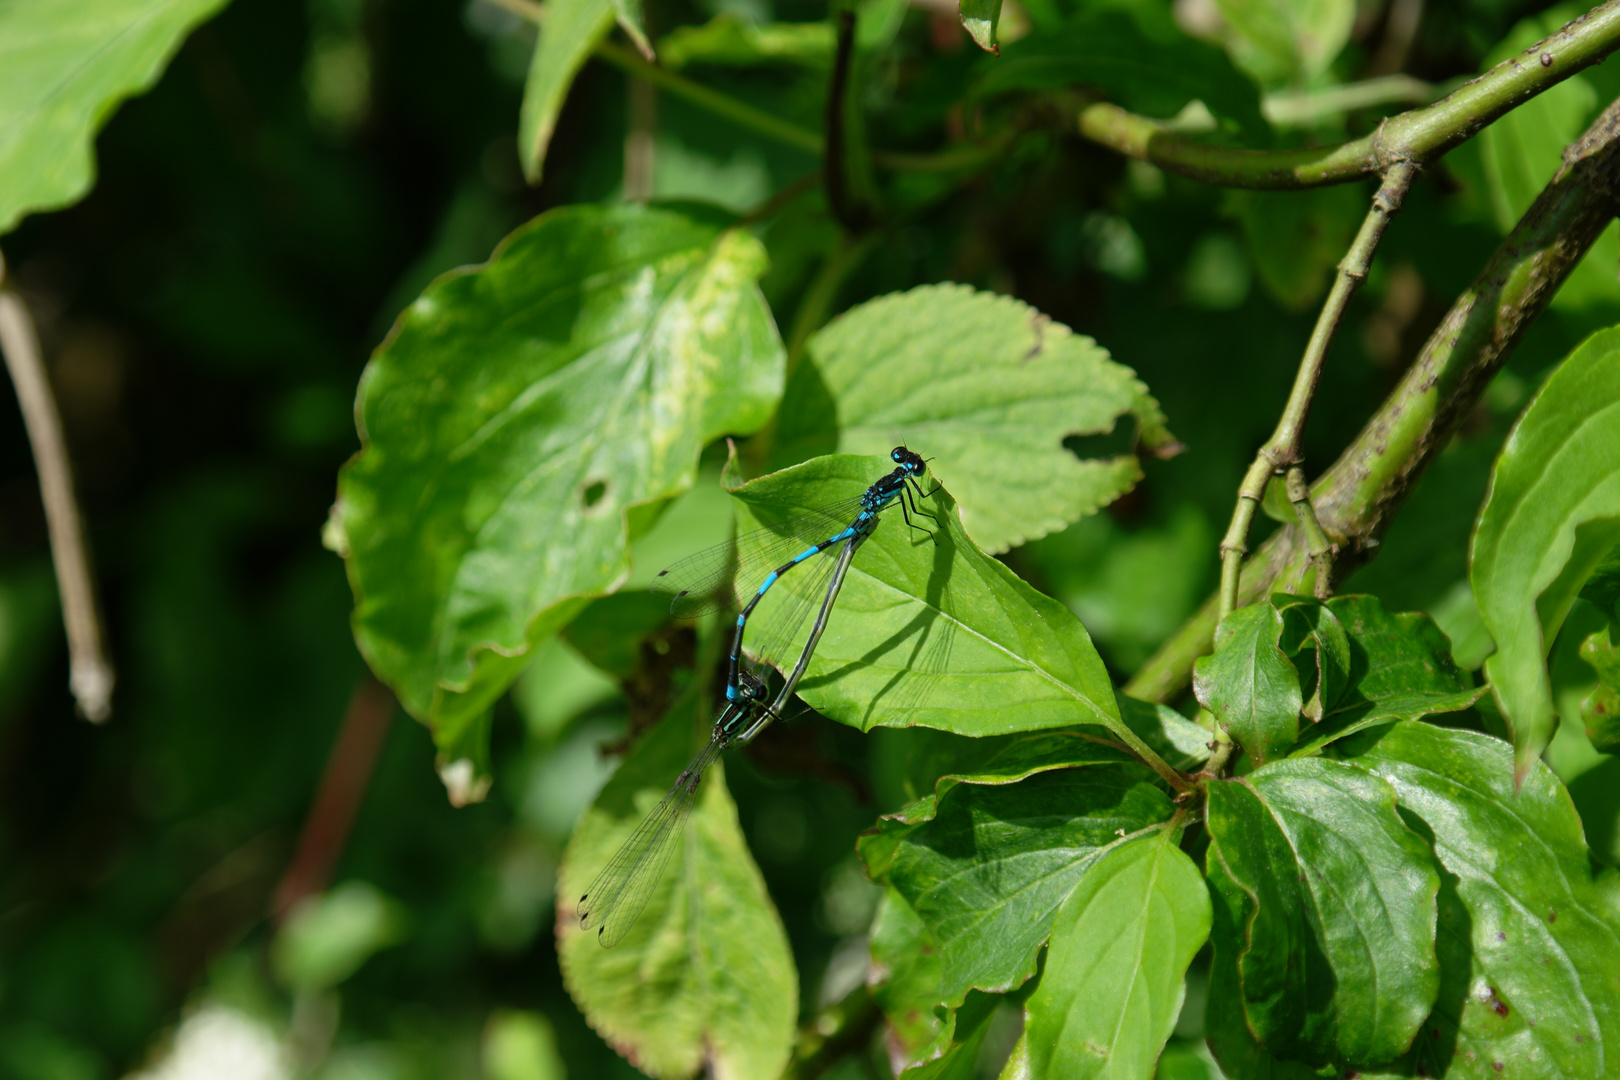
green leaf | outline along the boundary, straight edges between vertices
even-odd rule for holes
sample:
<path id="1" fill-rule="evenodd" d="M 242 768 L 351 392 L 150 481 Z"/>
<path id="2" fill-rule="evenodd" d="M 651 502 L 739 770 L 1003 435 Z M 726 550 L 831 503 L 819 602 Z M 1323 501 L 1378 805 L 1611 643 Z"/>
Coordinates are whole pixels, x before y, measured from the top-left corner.
<path id="1" fill-rule="evenodd" d="M 874 827 L 863 833 L 856 847 L 872 881 L 885 882 L 897 850 L 913 826 L 933 820 L 941 796 L 959 784 L 999 785 L 1012 784 L 1042 772 L 1101 764 L 1129 764 L 1132 759 L 1119 751 L 1073 732 L 1050 732 L 1008 739 L 974 740 L 974 746 L 983 743 L 987 749 L 969 759 L 988 755 L 988 761 L 938 775 L 933 782 L 933 790 L 915 799 L 895 812 L 882 816 Z"/>
<path id="2" fill-rule="evenodd" d="M 1015 739 L 1000 746 L 981 764 L 940 775 L 935 781 L 933 791 L 893 813 L 884 815 L 875 827 L 863 834 L 857 848 L 873 881 L 885 881 L 899 844 L 911 830 L 902 827 L 933 821 L 938 801 L 952 788 L 961 783 L 991 786 L 1013 784 L 1042 772 L 1093 765 L 1132 764 L 1132 759 L 1118 750 L 1073 732 L 1052 732 Z"/>
<path id="3" fill-rule="evenodd" d="M 544 1014 L 532 1011 L 500 1009 L 491 1015 L 484 1032 L 482 1054 L 485 1075 L 491 1080 L 566 1080 L 566 1067 L 559 1053 L 554 1029 Z"/>
<path id="4" fill-rule="evenodd" d="M 1317 725 L 1307 732 L 1291 756 L 1311 755 L 1336 740 L 1372 726 L 1468 708 L 1487 692 L 1485 687 L 1471 687 L 1471 678 L 1457 667 L 1450 654 L 1449 642 L 1430 616 L 1422 613 L 1388 613 L 1376 597 L 1350 595 L 1333 598 L 1326 606 L 1347 635 L 1350 646 L 1350 668 L 1346 677 L 1347 687 Z"/>
<path id="5" fill-rule="evenodd" d="M 1557 720 L 1544 657 L 1582 585 L 1620 537 L 1620 327 L 1595 333 L 1574 350 L 1543 385 L 1518 420 L 1494 466 L 1490 489 L 1475 529 L 1470 554 L 1470 580 L 1483 622 L 1499 648 L 1483 665 L 1497 704 L 1512 728 L 1517 755 L 1515 772 L 1522 777 L 1550 740 Z"/>
<path id="6" fill-rule="evenodd" d="M 364 881 L 348 881 L 324 894 L 307 897 L 294 906 L 274 940 L 271 951 L 273 966 L 282 985 L 300 993 L 326 990 L 351 977 L 375 952 L 400 942 L 406 936 L 407 914 L 398 902 Z"/>
<path id="7" fill-rule="evenodd" d="M 1173 768 L 1188 772 L 1200 766 L 1210 757 L 1212 732 L 1187 719 L 1167 705 L 1142 701 L 1117 693 L 1117 700 L 1123 722 Z"/>
<path id="8" fill-rule="evenodd" d="M 1579 656 L 1597 671 L 1600 683 L 1582 704 L 1582 712 L 1588 737 L 1596 749 L 1612 754 L 1620 751 L 1620 652 L 1610 640 L 1615 628 L 1612 624 L 1588 636 L 1579 648 Z"/>
<path id="9" fill-rule="evenodd" d="M 1227 211 L 1238 219 L 1263 286 L 1283 307 L 1302 312 L 1316 306 L 1326 292 L 1335 269 L 1368 209 L 1367 194 L 1358 185 L 1345 185 L 1294 192 L 1231 191 L 1226 196 Z"/>
<path id="10" fill-rule="evenodd" d="M 1436 1000 L 1440 975 L 1434 945 L 1439 877 L 1427 844 L 1404 824 L 1395 809 L 1395 789 L 1354 767 L 1320 758 L 1274 762 L 1242 780 L 1211 784 L 1208 795 L 1209 879 L 1230 915 L 1221 925 L 1241 937 L 1216 941 L 1218 950 L 1236 951 L 1247 1026 L 1270 1053 L 1316 1065 L 1335 1061 L 1356 1065 L 1385 1063 L 1404 1053 Z"/>
<path id="11" fill-rule="evenodd" d="M 1593 570 L 1579 594 L 1584 599 L 1598 607 L 1606 613 L 1612 622 L 1620 622 L 1620 545 L 1615 545 Z"/>
<path id="12" fill-rule="evenodd" d="M 227 0 L 13 0 L 0 6 L 0 235 L 9 232 L 26 213 L 70 206 L 91 189 L 95 175 L 93 137 L 123 100 L 152 88 L 189 31 L 224 7 Z"/>
<path id="13" fill-rule="evenodd" d="M 606 37 L 616 18 L 616 0 L 547 0 L 545 18 L 527 76 L 519 120 L 518 149 L 525 176 L 532 186 L 541 180 L 545 157 L 558 118 L 575 76 L 596 46 Z"/>
<path id="14" fill-rule="evenodd" d="M 529 650 L 627 575 L 625 510 L 688 488 L 702 447 L 721 433 L 751 430 L 764 422 L 779 396 L 783 357 L 774 325 L 755 285 L 764 254 L 754 239 L 684 211 L 624 205 L 568 208 L 545 215 L 509 236 L 486 266 L 443 276 L 407 310 L 366 369 L 357 405 L 364 449 L 342 472 L 332 526 L 356 595 L 354 630 L 364 656 L 413 714 L 444 732 L 441 747 L 492 703 L 526 664 Z"/>
<path id="15" fill-rule="evenodd" d="M 579 930 L 573 902 L 672 784 L 709 733 L 705 719 L 679 707 L 635 746 L 574 830 L 559 871 L 557 944 L 565 985 L 593 1028 L 642 1071 L 654 1077 L 688 1077 L 699 1071 L 742 1078 L 775 1078 L 782 1072 L 792 1046 L 798 1009 L 798 980 L 784 929 L 745 841 L 719 762 L 710 767 L 684 833 L 643 913 L 616 948 L 602 949 L 594 934 Z"/>
<path id="16" fill-rule="evenodd" d="M 681 26 L 660 40 L 658 48 L 663 65 L 676 70 L 693 63 L 747 67 L 782 62 L 796 63 L 815 68 L 826 68 L 831 64 L 835 48 L 835 35 L 828 21 L 758 24 L 732 11 L 723 11 L 701 26 Z"/>
<path id="17" fill-rule="evenodd" d="M 601 670 L 621 680 L 630 678 L 640 665 L 642 640 L 671 622 L 670 605 L 667 597 L 638 589 L 615 594 L 591 601 L 562 631 L 563 637 L 587 660 Z"/>
<path id="18" fill-rule="evenodd" d="M 899 1072 L 897 1080 L 977 1080 L 976 1065 L 996 1006 L 1003 998 L 975 992 L 971 994 L 961 1008 L 951 1011 L 938 1053 Z"/>
<path id="19" fill-rule="evenodd" d="M 954 1029 L 933 1007 L 944 998 L 940 990 L 941 966 L 937 950 L 928 933 L 926 925 L 896 888 L 887 887 L 871 928 L 871 968 L 868 978 L 873 997 L 887 1018 L 890 1055 L 893 1060 L 910 1064 L 929 1059 L 946 1049 Z"/>
<path id="20" fill-rule="evenodd" d="M 1202 876 L 1191 860 L 1176 847 L 1170 830 L 1117 847 L 1094 864 L 1062 905 L 1053 924 L 1051 943 L 1039 985 L 1026 1003 L 1026 1045 L 1032 1075 L 1069 1078 L 1148 1078 L 1180 1014 L 1186 968 L 1209 935 L 1212 905 Z"/>
<path id="21" fill-rule="evenodd" d="M 436 725 L 433 732 L 436 749 L 435 768 L 446 789 L 447 797 L 452 805 L 458 808 L 484 801 L 493 785 L 493 777 L 489 741 L 493 720 L 493 708 L 486 708 L 477 713 L 456 715 Z"/>
<path id="22" fill-rule="evenodd" d="M 1198 701 L 1212 712 L 1219 724 L 1256 763 L 1261 765 L 1296 742 L 1303 700 L 1297 671 L 1279 645 L 1284 625 L 1283 615 L 1269 602 L 1263 601 L 1233 612 L 1217 626 L 1212 654 L 1199 659 L 1195 664 L 1194 687 Z"/>
<path id="23" fill-rule="evenodd" d="M 654 61 L 656 56 L 646 34 L 643 0 L 612 0 L 613 9 L 617 23 L 649 62 Z"/>
<path id="24" fill-rule="evenodd" d="M 800 696 L 829 718 L 860 728 L 919 725 L 974 736 L 1099 723 L 1140 753 L 1152 753 L 1120 720 L 1110 678 L 1082 625 L 1065 606 L 1037 592 L 1000 562 L 983 554 L 963 532 L 951 495 L 941 488 L 920 502 L 927 517 L 908 530 L 898 507 L 890 509 L 857 553 L 825 632 L 799 688 Z M 889 459 L 834 455 L 763 477 L 735 490 L 744 528 L 776 524 L 819 505 L 855 498 L 893 466 Z M 760 607 L 790 603 L 804 575 L 786 574 Z"/>
<path id="25" fill-rule="evenodd" d="M 957 783 L 884 820 L 859 843 L 869 867 L 906 899 L 926 927 L 940 959 L 940 1003 L 957 1006 L 970 988 L 998 991 L 1017 987 L 1034 972 L 1037 955 L 1063 899 L 1106 849 L 1170 819 L 1174 811 L 1170 799 L 1141 766 L 1098 761 L 1095 765 L 1037 773 L 1017 783 Z"/>
<path id="26" fill-rule="evenodd" d="M 996 37 L 1003 0 L 960 0 L 959 11 L 962 24 L 979 47 L 987 52 L 1000 53 Z"/>
<path id="27" fill-rule="evenodd" d="M 1337 705 L 1345 692 L 1351 676 L 1352 650 L 1349 636 L 1332 608 L 1315 599 L 1276 594 L 1270 602 L 1284 615 L 1284 627 L 1278 644 L 1291 660 L 1297 660 L 1301 652 L 1309 648 L 1314 655 L 1314 664 L 1305 671 L 1310 677 L 1310 693 L 1301 710 L 1306 717 L 1319 722 L 1328 710 Z"/>
<path id="28" fill-rule="evenodd" d="M 1478 733 L 1409 722 L 1363 736 L 1353 761 L 1394 786 L 1402 808 L 1427 826 L 1446 881 L 1439 945 L 1443 974 L 1439 1003 L 1414 1048 L 1409 1064 L 1430 1074 L 1469 1080 L 1499 1077 L 1597 1077 L 1611 1074 L 1620 1052 L 1620 990 L 1614 958 L 1620 957 L 1620 913 L 1613 870 L 1596 882 L 1581 823 L 1565 789 L 1547 766 L 1535 761 L 1516 788 L 1512 778 L 1513 750 L 1504 742 Z"/>
<path id="29" fill-rule="evenodd" d="M 1356 12 L 1355 0 L 1216 0 L 1229 32 L 1228 46 L 1237 62 L 1267 86 L 1290 82 L 1308 82 L 1328 69 L 1349 39 Z"/>
<path id="30" fill-rule="evenodd" d="M 1211 970 L 1206 993 L 1205 1036 L 1210 1050 L 1219 1063 L 1222 1076 L 1240 1080 L 1322 1080 L 1316 1069 L 1297 1061 L 1277 1057 L 1257 1042 L 1244 1013 L 1242 984 L 1237 963 L 1242 950 L 1247 916 L 1244 907 L 1244 894 L 1218 874 L 1209 878 L 1213 903 Z"/>
<path id="31" fill-rule="evenodd" d="M 1252 80 L 1237 70 L 1221 49 L 1178 32 L 1165 37 L 1149 36 L 1126 12 L 1105 10 L 1085 13 L 1055 31 L 1038 31 L 1010 45 L 998 60 L 982 59 L 975 94 L 989 96 L 1015 90 L 1054 90 L 1074 86 L 1099 87 L 1124 108 L 1136 113 L 1168 119 L 1176 116 L 1192 101 L 1201 101 L 1217 117 L 1231 121 L 1257 143 L 1269 140 L 1269 127 L 1260 110 L 1260 95 Z"/>
<path id="32" fill-rule="evenodd" d="M 571 643 L 572 639 L 558 637 L 535 648 L 533 661 L 513 686 L 511 698 L 524 720 L 528 737 L 537 749 L 554 746 L 573 720 L 587 710 L 621 696 L 621 680 L 635 670 L 633 666 L 617 678 L 610 678 L 596 659 L 583 656 Z M 641 641 L 632 638 L 624 651 L 634 651 Z"/>
<path id="33" fill-rule="evenodd" d="M 961 501 L 963 525 L 981 548 L 995 553 L 1059 529 L 1119 497 L 1137 484 L 1142 472 L 1130 453 L 1106 459 L 1080 459 L 1062 444 L 1069 436 L 1108 432 L 1123 416 L 1135 416 L 1142 444 L 1159 453 L 1172 453 L 1174 442 L 1156 402 L 1129 369 L 1111 360 L 1103 348 L 1014 299 L 948 284 L 921 287 L 867 302 L 838 317 L 812 337 L 785 398 L 795 404 L 779 417 L 773 469 L 831 452 L 883 454 L 902 442 L 929 459 L 929 469 Z"/>

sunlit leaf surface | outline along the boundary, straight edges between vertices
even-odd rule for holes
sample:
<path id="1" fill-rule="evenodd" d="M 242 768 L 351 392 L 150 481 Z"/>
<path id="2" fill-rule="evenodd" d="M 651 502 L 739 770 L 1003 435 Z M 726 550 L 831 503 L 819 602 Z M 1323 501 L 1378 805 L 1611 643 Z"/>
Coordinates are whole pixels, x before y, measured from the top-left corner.
<path id="1" fill-rule="evenodd" d="M 1021 302 L 959 285 L 925 286 L 871 301 L 834 320 L 814 336 L 785 396 L 793 405 L 780 417 L 772 463 L 780 467 L 831 452 L 878 454 L 904 443 L 929 460 L 929 468 L 960 503 L 965 530 L 985 551 L 998 552 L 1054 531 L 1107 504 L 1134 487 L 1142 472 L 1133 454 L 1081 459 L 1063 445 L 1067 437 L 1112 431 L 1118 422 L 1135 423 L 1146 448 L 1170 453 L 1174 443 L 1158 405 L 1130 369 L 1110 359 L 1106 349 Z"/>
<path id="2" fill-rule="evenodd" d="M 742 1080 L 777 1078 L 792 1045 L 797 1009 L 798 980 L 782 925 L 745 843 L 719 762 L 705 776 L 687 827 L 644 911 L 617 947 L 603 949 L 593 933 L 579 929 L 575 905 L 583 890 L 666 791 L 708 735 L 707 725 L 680 707 L 640 741 L 576 827 L 565 854 L 558 887 L 557 945 L 566 985 L 596 1031 L 645 1072 L 659 1078 L 690 1077 L 703 1068 Z"/>
<path id="3" fill-rule="evenodd" d="M 1544 764 L 1535 763 L 1515 791 L 1510 745 L 1484 735 L 1409 722 L 1363 736 L 1367 741 L 1351 761 L 1393 785 L 1401 806 L 1428 829 L 1443 873 L 1438 944 L 1442 976 L 1435 1012 L 1424 1024 L 1406 1068 L 1470 1080 L 1504 1076 L 1540 1078 L 1608 1075 L 1620 1054 L 1620 991 L 1614 959 L 1620 955 L 1620 882 L 1611 868 L 1596 877 L 1580 822 L 1561 783 Z"/>
<path id="4" fill-rule="evenodd" d="M 640 503 L 675 495 L 693 482 L 699 450 L 720 432 L 745 430 L 764 422 L 780 388 L 782 354 L 774 324 L 753 283 L 765 264 L 758 242 L 688 212 L 629 206 L 566 208 L 541 217 L 510 236 L 487 265 L 442 277 L 408 309 L 366 370 L 357 407 L 365 447 L 342 474 L 336 516 L 356 597 L 355 632 L 363 652 L 413 713 L 450 738 L 491 703 L 522 669 L 529 649 L 576 613 L 582 598 L 612 589 L 627 573 L 625 511 Z"/>
<path id="5" fill-rule="evenodd" d="M 0 6 L 0 235 L 10 231 L 25 213 L 67 206 L 82 197 L 94 183 L 95 165 L 92 143 L 98 130 L 121 101 L 151 88 L 189 31 L 226 4 L 225 0 L 12 0 Z"/>
<path id="6" fill-rule="evenodd" d="M 862 854 L 872 872 L 895 888 L 908 902 L 924 926 L 940 961 L 939 1001 L 959 1005 L 968 989 L 1005 990 L 1017 987 L 1034 971 L 1037 952 L 1048 936 L 1059 905 L 1104 852 L 1172 816 L 1170 799 L 1141 766 L 1119 764 L 1113 753 L 1080 756 L 1052 751 L 1052 762 L 1074 765 L 1027 775 L 1032 761 L 1019 763 L 1027 778 L 1009 783 L 1005 774 L 941 786 L 940 793 L 882 820 L 861 842 Z"/>
<path id="7" fill-rule="evenodd" d="M 1498 646 L 1484 667 L 1497 703 L 1514 730 L 1517 772 L 1523 776 L 1550 739 L 1557 720 L 1544 658 L 1577 593 L 1620 537 L 1620 330 L 1610 329 L 1591 336 L 1558 367 L 1523 412 L 1496 463 L 1489 494 L 1480 514 L 1472 543 L 1470 577 L 1483 622 Z"/>
<path id="8" fill-rule="evenodd" d="M 1393 787 L 1349 765 L 1317 759 L 1276 762 L 1244 778 L 1210 786 L 1208 877 L 1224 916 L 1217 920 L 1216 952 L 1237 954 L 1245 1024 L 1272 1054 L 1317 1065 L 1339 1062 L 1377 1065 L 1403 1054 L 1436 1000 L 1440 972 L 1434 948 L 1438 875 L 1427 843 L 1402 823 Z"/>
<path id="9" fill-rule="evenodd" d="M 1114 848 L 1091 868 L 1059 910 L 1040 984 L 1027 1001 L 1025 1043 L 1031 1076 L 1126 1079 L 1148 1077 L 1175 1023 L 1183 1001 L 1183 978 L 1188 964 L 1210 934 L 1210 893 L 1198 869 L 1177 847 L 1169 830 Z"/>

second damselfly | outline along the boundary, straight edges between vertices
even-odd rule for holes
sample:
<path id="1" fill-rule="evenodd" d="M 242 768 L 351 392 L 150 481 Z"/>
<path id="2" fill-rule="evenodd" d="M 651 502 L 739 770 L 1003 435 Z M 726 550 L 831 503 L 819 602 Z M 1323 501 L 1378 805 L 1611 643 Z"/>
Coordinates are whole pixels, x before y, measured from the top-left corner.
<path id="1" fill-rule="evenodd" d="M 791 699 L 825 629 L 857 549 L 876 529 L 881 512 L 898 502 L 909 528 L 916 528 L 912 515 L 934 519 L 915 503 L 925 495 L 916 479 L 926 472 L 925 459 L 901 445 L 890 453 L 896 467 L 857 498 L 802 514 L 771 529 L 758 530 L 683 560 L 658 575 L 653 590 L 672 597 L 672 614 L 689 619 L 738 604 L 743 582 L 760 580 L 738 613 L 728 665 L 725 705 L 714 726 L 710 740 L 587 888 L 577 907 L 581 929 L 595 930 L 603 947 L 615 946 L 635 923 L 661 877 L 694 804 L 703 775 L 724 749 L 747 744 L 781 713 Z M 821 561 L 802 589 L 758 624 L 753 640 L 745 647 L 745 633 L 759 604 L 783 576 L 830 550 L 837 554 Z M 767 682 L 786 657 L 812 605 L 818 610 L 796 663 L 769 704 Z"/>

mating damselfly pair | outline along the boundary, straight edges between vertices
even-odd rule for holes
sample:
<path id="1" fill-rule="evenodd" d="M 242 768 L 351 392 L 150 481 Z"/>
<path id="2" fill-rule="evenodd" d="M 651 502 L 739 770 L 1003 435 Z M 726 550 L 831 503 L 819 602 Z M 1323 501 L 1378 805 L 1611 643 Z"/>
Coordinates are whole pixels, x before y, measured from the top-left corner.
<path id="1" fill-rule="evenodd" d="M 777 717 L 793 696 L 824 631 L 857 549 L 874 531 L 883 512 L 898 503 L 909 528 L 918 528 L 913 515 L 936 520 L 916 503 L 929 495 L 919 484 L 927 465 L 921 456 L 901 445 L 890 452 L 896 467 L 854 499 L 828 505 L 683 559 L 658 575 L 653 590 L 671 596 L 671 611 L 677 618 L 694 619 L 719 610 L 739 609 L 728 660 L 725 704 L 704 747 L 580 897 L 577 909 L 581 929 L 597 931 L 599 943 L 608 948 L 618 943 L 636 921 L 658 883 L 696 799 L 702 775 L 726 748 L 745 745 Z M 814 569 L 798 572 L 802 588 L 768 615 L 755 621 L 755 611 L 783 576 L 808 564 Z M 782 667 L 811 609 L 817 614 L 791 671 Z M 767 701 L 775 671 L 784 676 L 773 700 Z"/>

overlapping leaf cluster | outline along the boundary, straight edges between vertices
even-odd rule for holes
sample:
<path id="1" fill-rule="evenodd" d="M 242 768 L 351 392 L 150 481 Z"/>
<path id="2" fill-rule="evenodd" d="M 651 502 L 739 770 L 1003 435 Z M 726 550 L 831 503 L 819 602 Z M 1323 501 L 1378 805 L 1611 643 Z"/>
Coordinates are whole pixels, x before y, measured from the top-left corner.
<path id="1" fill-rule="evenodd" d="M 1276 596 L 1229 616 L 1195 674 L 1205 727 L 1164 708 L 1119 697 L 1081 621 L 988 554 L 1061 527 L 1128 490 L 1141 475 L 1134 455 L 1077 459 L 1062 440 L 1130 421 L 1141 447 L 1170 452 L 1176 444 L 1148 390 L 1096 345 L 1017 302 L 954 286 L 926 287 L 860 305 L 812 336 L 784 390 L 782 348 L 754 282 L 763 267 L 746 232 L 686 209 L 579 209 L 550 214 L 513 239 L 488 267 L 442 280 L 411 308 L 371 367 L 360 406 L 369 445 L 348 471 L 329 539 L 349 555 L 360 640 L 435 731 L 445 761 L 482 760 L 485 710 L 537 643 L 564 628 L 602 668 L 625 678 L 639 663 L 624 642 L 658 630 L 662 612 L 608 593 L 634 572 L 629 554 L 671 496 L 693 482 L 704 444 L 753 430 L 725 472 L 739 528 L 783 529 L 807 508 L 856 496 L 889 466 L 881 451 L 904 442 L 930 456 L 925 517 L 884 520 L 857 557 L 799 694 L 825 716 L 860 729 L 919 726 L 980 740 L 983 749 L 932 771 L 926 795 L 874 825 L 859 852 L 885 897 L 872 933 L 871 995 L 885 1017 L 892 1066 L 914 1080 L 972 1069 L 1000 1012 L 1016 1007 L 1024 1027 L 1005 1076 L 1148 1076 L 1176 1025 L 1193 956 L 1214 943 L 1206 1038 L 1230 1076 L 1415 1069 L 1464 1060 L 1504 1066 L 1614 1052 L 1613 989 L 1574 967 L 1559 988 L 1591 1021 L 1569 1045 L 1510 1039 L 1492 1026 L 1522 978 L 1549 1040 L 1561 1007 L 1538 1004 L 1537 974 L 1505 969 L 1489 1002 L 1474 990 L 1500 963 L 1480 928 L 1500 923 L 1492 903 L 1582 907 L 1548 947 L 1584 948 L 1616 932 L 1606 888 L 1581 864 L 1582 840 L 1563 820 L 1565 854 L 1533 879 L 1467 863 L 1467 851 L 1516 829 L 1504 743 L 1421 718 L 1476 725 L 1477 687 L 1428 615 L 1389 613 L 1376 598 Z M 742 1076 L 775 1076 L 793 1048 L 794 964 L 717 769 L 642 923 L 611 953 L 573 931 L 570 899 L 671 781 L 709 723 L 706 683 L 685 677 L 667 721 L 639 743 L 571 839 L 561 873 L 558 931 L 565 981 L 592 1024 L 643 1071 L 677 1078 L 704 1066 Z M 1449 786 L 1422 769 L 1471 760 L 1485 787 Z M 455 374 L 472 356 L 507 355 L 499 380 Z M 1540 772 L 1520 795 L 1557 807 L 1563 789 Z M 1191 777 L 1213 750 L 1240 778 Z M 401 573 L 401 556 L 432 550 L 439 565 Z M 766 603 L 792 603 L 801 581 L 789 574 Z M 720 636 L 704 632 L 698 664 L 718 653 Z"/>

